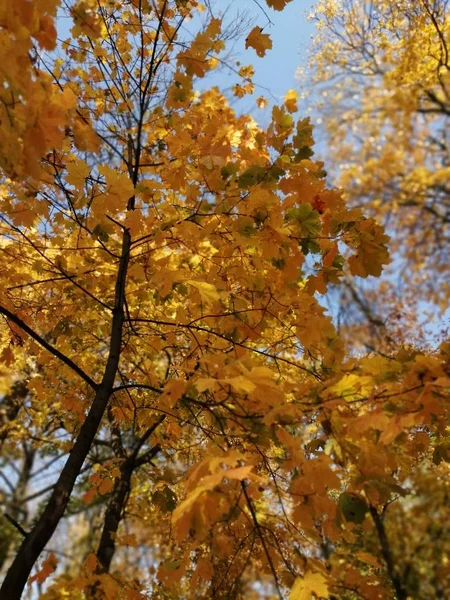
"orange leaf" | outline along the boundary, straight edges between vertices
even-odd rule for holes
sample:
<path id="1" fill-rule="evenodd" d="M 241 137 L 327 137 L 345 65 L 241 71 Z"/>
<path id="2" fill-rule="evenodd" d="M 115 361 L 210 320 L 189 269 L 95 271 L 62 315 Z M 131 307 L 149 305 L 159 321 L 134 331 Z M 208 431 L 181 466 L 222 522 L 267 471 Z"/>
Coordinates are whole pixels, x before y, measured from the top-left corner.
<path id="1" fill-rule="evenodd" d="M 102 481 L 98 489 L 98 492 L 103 495 L 108 493 L 111 492 L 114 486 L 114 480 L 108 478 L 103 480 Z"/>
<path id="2" fill-rule="evenodd" d="M 44 583 L 47 578 L 55 571 L 57 567 L 58 561 L 54 553 L 50 553 L 48 557 L 43 561 L 41 569 L 34 576 L 29 579 L 28 584 L 30 585 L 35 582 L 40 584 Z"/>
<path id="3" fill-rule="evenodd" d="M 261 27 L 257 26 L 252 29 L 252 30 L 247 37 L 245 47 L 247 48 L 251 47 L 254 48 L 259 57 L 263 57 L 268 49 L 272 49 L 272 42 L 269 35 L 262 33 L 263 29 Z"/>
<path id="4" fill-rule="evenodd" d="M 288 3 L 292 1 L 293 0 L 266 0 L 268 6 L 278 11 L 282 11 Z"/>

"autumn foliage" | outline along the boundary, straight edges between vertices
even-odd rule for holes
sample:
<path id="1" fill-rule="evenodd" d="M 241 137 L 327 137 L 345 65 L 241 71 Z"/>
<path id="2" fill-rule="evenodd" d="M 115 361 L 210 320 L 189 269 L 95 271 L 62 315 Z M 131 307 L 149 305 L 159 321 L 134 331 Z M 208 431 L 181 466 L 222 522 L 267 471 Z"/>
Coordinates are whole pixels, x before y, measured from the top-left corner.
<path id="1" fill-rule="evenodd" d="M 400 342 L 362 354 L 352 351 L 324 306 L 324 294 L 344 280 L 379 276 L 389 261 L 389 236 L 365 206 L 357 206 L 328 182 L 323 162 L 315 160 L 311 119 L 298 114 L 298 94 L 288 90 L 284 102 L 272 107 L 268 127 L 232 108 L 226 92 L 208 84 L 208 75 L 227 61 L 227 42 L 238 27 L 207 2 L 206 7 L 195 0 L 80 0 L 72 2 L 14 0 L 0 9 L 0 46 L 11 58 L 0 71 L 0 232 L 0 393 L 0 452 L 4 513 L 0 525 L 1 600 L 19 600 L 29 585 L 42 600 L 211 598 L 370 599 L 445 598 L 450 591 L 448 505 L 450 345 L 445 339 L 433 350 Z M 264 23 L 248 28 L 244 45 L 262 58 L 274 44 Z M 253 66 L 233 65 L 235 97 L 254 94 Z M 268 10 L 283 10 L 290 0 L 268 0 L 258 19 Z M 58 20 L 71 24 L 61 38 Z"/>

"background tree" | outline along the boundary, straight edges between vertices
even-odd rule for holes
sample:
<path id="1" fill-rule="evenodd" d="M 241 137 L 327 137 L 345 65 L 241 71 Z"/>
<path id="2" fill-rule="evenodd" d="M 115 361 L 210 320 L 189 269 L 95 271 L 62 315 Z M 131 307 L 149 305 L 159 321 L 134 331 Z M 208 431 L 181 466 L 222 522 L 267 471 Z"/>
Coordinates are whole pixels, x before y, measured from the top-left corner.
<path id="1" fill-rule="evenodd" d="M 345 302 L 359 311 L 359 321 L 380 330 L 379 323 L 388 324 L 399 340 L 404 340 L 407 330 L 410 342 L 419 343 L 431 337 L 430 329 L 421 340 L 420 327 L 438 313 L 443 314 L 448 307 L 448 257 L 450 206 L 448 182 L 449 168 L 448 132 L 450 75 L 448 39 L 449 35 L 449 6 L 446 0 L 407 2 L 364 2 L 357 0 L 318 3 L 314 16 L 319 26 L 309 71 L 320 97 L 318 109 L 326 136 L 324 154 L 336 184 L 343 187 L 352 206 L 362 206 L 383 223 L 391 238 L 390 247 L 393 261 L 381 286 L 365 289 L 349 281 Z"/>

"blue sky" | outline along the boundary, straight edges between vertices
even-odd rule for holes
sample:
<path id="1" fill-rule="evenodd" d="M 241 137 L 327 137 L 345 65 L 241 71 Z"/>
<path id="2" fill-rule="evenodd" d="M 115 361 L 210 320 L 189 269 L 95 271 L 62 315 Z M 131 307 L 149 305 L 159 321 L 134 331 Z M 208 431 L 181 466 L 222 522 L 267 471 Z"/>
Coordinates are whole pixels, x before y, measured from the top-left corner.
<path id="1" fill-rule="evenodd" d="M 252 49 L 248 51 L 249 61 L 254 65 L 256 70 L 255 82 L 271 91 L 272 95 L 279 99 L 283 97 L 288 89 L 297 87 L 295 76 L 296 71 L 299 66 L 305 65 L 307 57 L 307 49 L 314 31 L 314 25 L 306 20 L 313 4 L 308 0 L 294 0 L 281 12 L 268 9 L 267 13 L 274 25 L 266 25 L 263 32 L 269 34 L 273 41 L 273 47 L 264 58 L 258 58 Z M 262 26 L 267 20 L 262 12 L 258 11 L 256 15 L 257 23 Z M 256 6 L 254 2 L 246 2 L 249 12 L 255 13 Z M 261 90 L 262 94 L 266 96 L 265 90 Z"/>
<path id="2" fill-rule="evenodd" d="M 273 42 L 273 46 L 263 58 L 258 57 L 253 48 L 245 49 L 245 35 L 234 45 L 233 58 L 240 61 L 242 65 L 252 64 L 256 71 L 253 79 L 256 93 L 236 102 L 235 108 L 240 112 L 252 114 L 261 125 L 267 125 L 270 118 L 270 108 L 263 111 L 256 108 L 255 98 L 264 95 L 272 105 L 281 102 L 287 91 L 292 88 L 297 89 L 296 70 L 301 66 L 305 66 L 307 61 L 307 52 L 314 30 L 314 24 L 308 21 L 307 17 L 314 3 L 310 0 L 294 0 L 286 6 L 282 12 L 268 8 L 264 0 L 235 0 L 231 2 L 227 0 L 222 0 L 215 5 L 219 14 L 222 3 L 225 8 L 231 6 L 228 14 L 247 13 L 252 23 L 248 31 L 255 25 L 262 27 L 265 33 L 269 34 Z M 214 74 L 209 74 L 205 81 L 200 83 L 201 88 L 217 85 L 222 90 L 240 82 L 240 78 L 228 69 L 224 68 L 219 70 Z"/>

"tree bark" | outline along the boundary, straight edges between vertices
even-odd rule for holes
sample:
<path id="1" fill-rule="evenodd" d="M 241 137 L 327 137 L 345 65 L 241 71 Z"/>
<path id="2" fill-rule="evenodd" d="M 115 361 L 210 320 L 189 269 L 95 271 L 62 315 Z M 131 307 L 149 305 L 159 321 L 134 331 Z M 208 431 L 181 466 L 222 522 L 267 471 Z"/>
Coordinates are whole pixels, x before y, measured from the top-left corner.
<path id="1" fill-rule="evenodd" d="M 106 510 L 101 537 L 96 555 L 102 572 L 108 573 L 110 569 L 111 564 L 115 551 L 115 539 L 123 514 L 131 487 L 131 480 L 134 464 L 125 461 L 121 470 L 121 476 L 116 480 L 112 495 Z"/>

